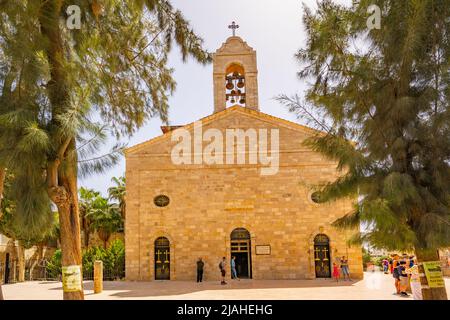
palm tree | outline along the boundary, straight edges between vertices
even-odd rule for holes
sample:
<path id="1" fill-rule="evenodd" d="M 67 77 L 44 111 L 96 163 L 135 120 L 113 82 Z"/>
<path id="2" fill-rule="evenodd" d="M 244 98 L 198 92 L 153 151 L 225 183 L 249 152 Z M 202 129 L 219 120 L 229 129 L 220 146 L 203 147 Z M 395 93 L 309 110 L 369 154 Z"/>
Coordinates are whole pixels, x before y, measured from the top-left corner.
<path id="1" fill-rule="evenodd" d="M 93 231 L 91 214 L 94 209 L 100 206 L 102 198 L 99 192 L 82 187 L 79 190 L 80 198 L 79 205 L 80 221 L 80 225 L 84 238 L 83 240 L 85 248 L 89 246 L 90 235 Z"/>
<path id="2" fill-rule="evenodd" d="M 109 199 L 112 200 L 116 200 L 118 203 L 118 205 L 122 219 L 125 219 L 125 215 L 126 205 L 125 201 L 126 191 L 126 184 L 125 177 L 121 176 L 123 177 L 116 178 L 118 177 L 113 177 L 111 181 L 115 183 L 117 185 L 112 187 L 108 188 Z"/>
<path id="3" fill-rule="evenodd" d="M 103 241 L 104 247 L 106 249 L 108 241 L 110 237 L 113 233 L 117 232 L 123 228 L 123 221 L 121 216 L 119 207 L 115 204 L 110 204 L 107 199 L 99 197 L 96 202 L 95 207 L 89 212 L 87 216 L 92 222 L 92 227 L 97 233 L 100 239 Z"/>

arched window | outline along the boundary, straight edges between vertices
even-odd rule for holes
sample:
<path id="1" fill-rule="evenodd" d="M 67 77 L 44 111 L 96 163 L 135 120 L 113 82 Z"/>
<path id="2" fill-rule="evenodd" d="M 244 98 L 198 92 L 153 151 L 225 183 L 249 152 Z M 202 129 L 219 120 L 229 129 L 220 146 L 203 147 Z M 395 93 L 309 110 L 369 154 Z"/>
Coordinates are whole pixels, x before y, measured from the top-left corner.
<path id="1" fill-rule="evenodd" d="M 230 236 L 232 240 L 246 240 L 250 239 L 250 235 L 249 231 L 244 228 L 236 228 L 231 232 L 231 236 Z"/>
<path id="2" fill-rule="evenodd" d="M 327 245 L 329 244 L 329 240 L 328 236 L 322 233 L 318 234 L 317 234 L 314 239 L 314 244 L 323 245 Z"/>

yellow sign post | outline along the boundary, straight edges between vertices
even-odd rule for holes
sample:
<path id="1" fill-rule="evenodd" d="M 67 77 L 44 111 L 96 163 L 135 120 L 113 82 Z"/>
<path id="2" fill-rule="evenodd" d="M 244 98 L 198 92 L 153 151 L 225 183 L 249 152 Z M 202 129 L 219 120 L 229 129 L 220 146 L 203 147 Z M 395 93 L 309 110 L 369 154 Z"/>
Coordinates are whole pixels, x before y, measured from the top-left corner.
<path id="1" fill-rule="evenodd" d="M 81 266 L 77 265 L 74 265 L 70 266 L 66 266 L 62 267 L 62 275 L 63 291 L 66 292 L 74 292 L 81 291 L 82 289 L 82 285 Z"/>
<path id="2" fill-rule="evenodd" d="M 423 262 L 423 265 L 428 284 L 429 287 L 432 288 L 444 287 L 444 281 L 440 263 L 439 261 L 432 261 L 428 262 Z"/>

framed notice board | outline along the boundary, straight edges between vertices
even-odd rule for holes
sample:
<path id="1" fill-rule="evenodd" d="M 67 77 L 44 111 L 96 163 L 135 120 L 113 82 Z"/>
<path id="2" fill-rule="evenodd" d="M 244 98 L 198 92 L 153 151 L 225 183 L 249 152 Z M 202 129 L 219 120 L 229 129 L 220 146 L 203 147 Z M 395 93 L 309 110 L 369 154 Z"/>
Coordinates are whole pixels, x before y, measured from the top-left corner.
<path id="1" fill-rule="evenodd" d="M 256 255 L 270 255 L 271 253 L 271 246 L 269 245 L 256 245 L 255 247 L 256 251 Z"/>

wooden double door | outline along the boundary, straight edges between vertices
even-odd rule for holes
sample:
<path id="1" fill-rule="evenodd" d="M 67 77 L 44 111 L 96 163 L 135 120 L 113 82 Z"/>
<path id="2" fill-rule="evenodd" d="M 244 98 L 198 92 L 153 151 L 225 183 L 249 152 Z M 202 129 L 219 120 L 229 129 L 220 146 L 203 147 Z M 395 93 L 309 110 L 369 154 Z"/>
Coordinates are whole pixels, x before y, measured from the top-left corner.
<path id="1" fill-rule="evenodd" d="M 155 266 L 155 280 L 170 280 L 170 243 L 168 239 L 164 237 L 159 237 L 161 238 L 156 239 L 155 244 L 154 256 Z"/>

